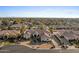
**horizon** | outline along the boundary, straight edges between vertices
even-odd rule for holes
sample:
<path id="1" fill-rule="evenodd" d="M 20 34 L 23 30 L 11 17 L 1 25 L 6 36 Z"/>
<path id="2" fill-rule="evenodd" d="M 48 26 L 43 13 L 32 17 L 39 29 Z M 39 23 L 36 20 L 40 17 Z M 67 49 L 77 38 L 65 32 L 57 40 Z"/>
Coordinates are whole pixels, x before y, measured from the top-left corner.
<path id="1" fill-rule="evenodd" d="M 12 17 L 0 17 L 1 18 L 79 18 L 79 17 L 14 17 L 10 16 Z"/>
<path id="2" fill-rule="evenodd" d="M 0 6 L 0 17 L 12 17 L 10 18 L 15 17 L 20 17 L 20 18 L 24 17 L 31 18 L 79 18 L 79 6 Z"/>

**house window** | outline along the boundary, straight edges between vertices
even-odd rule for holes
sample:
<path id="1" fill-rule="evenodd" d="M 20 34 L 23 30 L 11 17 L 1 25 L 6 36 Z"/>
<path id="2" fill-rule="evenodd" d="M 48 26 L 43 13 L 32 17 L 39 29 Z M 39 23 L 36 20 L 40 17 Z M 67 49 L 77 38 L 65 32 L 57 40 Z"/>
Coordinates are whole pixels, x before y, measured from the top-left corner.
<path id="1" fill-rule="evenodd" d="M 36 37 L 36 35 L 33 36 Z"/>

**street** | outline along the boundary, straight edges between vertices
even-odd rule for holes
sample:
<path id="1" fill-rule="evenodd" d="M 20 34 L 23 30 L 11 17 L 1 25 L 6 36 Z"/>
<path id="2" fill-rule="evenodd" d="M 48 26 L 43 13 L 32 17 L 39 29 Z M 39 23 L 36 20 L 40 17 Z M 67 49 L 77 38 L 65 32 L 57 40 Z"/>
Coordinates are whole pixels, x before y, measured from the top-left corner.
<path id="1" fill-rule="evenodd" d="M 19 45 L 14 45 L 10 46 L 5 46 L 0 49 L 0 53 L 79 53 L 79 49 L 52 49 L 48 50 L 50 49 L 44 50 L 38 50 L 29 48 L 25 46 Z"/>

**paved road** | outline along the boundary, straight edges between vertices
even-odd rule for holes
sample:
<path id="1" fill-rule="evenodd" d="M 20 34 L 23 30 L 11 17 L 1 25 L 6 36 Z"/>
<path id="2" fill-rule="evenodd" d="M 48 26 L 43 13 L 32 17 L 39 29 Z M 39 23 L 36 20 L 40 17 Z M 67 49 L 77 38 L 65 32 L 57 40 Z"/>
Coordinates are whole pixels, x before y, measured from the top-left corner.
<path id="1" fill-rule="evenodd" d="M 1 50 L 0 48 L 0 53 L 79 53 L 79 49 L 73 50 L 72 49 L 68 50 L 63 49 L 61 50 L 62 49 L 56 50 L 55 49 L 49 50 L 34 50 L 25 46 L 19 45 L 14 45 L 12 46 L 4 46 Z"/>

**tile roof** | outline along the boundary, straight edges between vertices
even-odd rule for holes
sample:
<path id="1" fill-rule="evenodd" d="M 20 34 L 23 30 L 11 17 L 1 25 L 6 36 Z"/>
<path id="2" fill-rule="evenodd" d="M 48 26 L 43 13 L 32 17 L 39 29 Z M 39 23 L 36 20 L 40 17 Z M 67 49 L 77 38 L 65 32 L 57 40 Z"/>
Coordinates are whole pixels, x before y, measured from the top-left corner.
<path id="1" fill-rule="evenodd" d="M 25 32 L 27 33 L 28 32 L 32 34 L 36 33 L 37 31 L 41 37 L 42 36 L 44 35 L 47 36 L 46 34 L 50 35 L 49 34 L 51 33 L 45 30 L 35 29 L 33 30 L 29 30 Z"/>
<path id="2" fill-rule="evenodd" d="M 24 24 L 15 24 L 10 27 L 20 27 Z"/>
<path id="3" fill-rule="evenodd" d="M 79 37 L 79 36 L 74 33 L 74 31 L 65 31 L 60 35 L 62 35 L 68 40 L 78 39 Z"/>
<path id="4" fill-rule="evenodd" d="M 15 35 L 20 34 L 20 32 L 15 30 L 2 30 L 1 32 L 0 30 L 0 35 Z"/>

